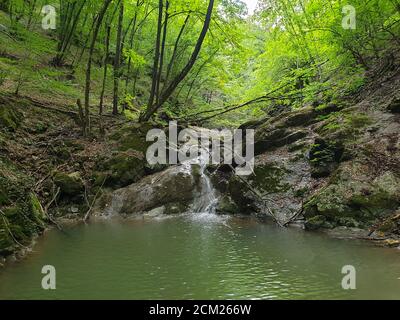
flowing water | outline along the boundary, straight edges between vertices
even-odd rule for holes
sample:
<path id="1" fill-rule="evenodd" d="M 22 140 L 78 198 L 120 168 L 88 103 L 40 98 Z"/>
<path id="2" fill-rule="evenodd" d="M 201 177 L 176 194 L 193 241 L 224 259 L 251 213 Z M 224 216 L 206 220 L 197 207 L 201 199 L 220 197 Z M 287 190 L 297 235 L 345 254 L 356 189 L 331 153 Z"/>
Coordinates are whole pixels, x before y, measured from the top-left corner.
<path id="1" fill-rule="evenodd" d="M 216 205 L 218 204 L 218 198 L 217 193 L 212 184 L 210 177 L 206 174 L 207 162 L 207 156 L 202 156 L 198 157 L 197 162 L 200 167 L 200 186 L 199 195 L 195 199 L 192 205 L 192 213 L 202 213 L 215 214 Z"/>
<path id="2" fill-rule="evenodd" d="M 180 216 L 162 218 L 110 219 L 68 228 L 62 232 L 55 230 L 49 232 L 39 240 L 32 253 L 24 260 L 13 264 L 0 271 L 0 299 L 400 299 L 400 250 L 373 247 L 364 242 L 337 240 L 321 234 L 309 233 L 296 229 L 282 229 L 274 225 L 264 224 L 249 218 L 219 216 L 214 213 L 218 198 L 209 178 L 205 173 L 206 164 L 200 159 L 201 177 L 199 194 L 192 206 L 193 213 Z M 56 269 L 57 290 L 46 291 L 41 288 L 42 276 L 41 271 L 44 265 L 53 265 Z M 342 290 L 342 268 L 347 265 L 355 266 L 357 273 L 357 290 L 349 291 Z"/>

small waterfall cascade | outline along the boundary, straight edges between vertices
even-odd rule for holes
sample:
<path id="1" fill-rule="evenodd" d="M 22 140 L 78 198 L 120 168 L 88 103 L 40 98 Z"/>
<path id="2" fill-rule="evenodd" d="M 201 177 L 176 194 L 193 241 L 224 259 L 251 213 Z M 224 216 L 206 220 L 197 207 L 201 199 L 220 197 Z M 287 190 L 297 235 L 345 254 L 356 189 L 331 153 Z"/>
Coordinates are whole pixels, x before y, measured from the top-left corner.
<path id="1" fill-rule="evenodd" d="M 200 168 L 200 172 L 199 173 L 200 177 L 199 188 L 199 195 L 195 197 L 192 207 L 192 213 L 202 213 L 215 214 L 218 201 L 217 191 L 214 188 L 210 178 L 207 174 L 206 171 L 208 163 L 207 158 L 210 155 L 206 154 L 206 155 L 202 154 L 198 159 L 198 164 Z"/>

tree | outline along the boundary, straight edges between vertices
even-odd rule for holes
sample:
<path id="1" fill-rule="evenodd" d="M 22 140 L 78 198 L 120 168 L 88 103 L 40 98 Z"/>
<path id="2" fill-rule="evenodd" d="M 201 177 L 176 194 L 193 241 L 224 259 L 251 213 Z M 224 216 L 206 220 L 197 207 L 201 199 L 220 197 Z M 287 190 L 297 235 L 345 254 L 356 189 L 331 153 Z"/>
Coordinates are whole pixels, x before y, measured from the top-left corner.
<path id="1" fill-rule="evenodd" d="M 145 113 L 141 115 L 140 120 L 143 121 L 147 121 L 151 118 L 154 113 L 158 111 L 161 106 L 165 103 L 175 90 L 180 83 L 184 80 L 193 67 L 196 61 L 199 54 L 210 25 L 214 4 L 214 0 L 210 0 L 204 22 L 203 27 L 198 39 L 194 50 L 189 60 L 185 66 L 178 75 L 174 78 L 161 95 L 157 103 L 154 103 L 152 98 L 149 102 L 148 107 Z M 158 37 L 161 32 L 160 24 L 159 26 Z M 159 38 L 156 45 L 159 46 Z M 159 63 L 155 63 L 155 67 L 157 67 Z M 156 58 L 158 61 L 158 56 L 156 53 Z M 158 75 L 157 71 L 154 72 Z"/>
<path id="2" fill-rule="evenodd" d="M 121 0 L 120 5 L 120 11 L 118 23 L 118 27 L 116 45 L 116 51 L 114 63 L 114 84 L 113 107 L 113 114 L 116 115 L 118 114 L 119 92 L 119 80 L 121 75 L 120 72 L 120 68 L 122 53 L 122 34 L 123 30 L 124 10 L 124 0 Z"/>
<path id="3" fill-rule="evenodd" d="M 86 70 L 85 93 L 85 101 L 84 105 L 85 111 L 84 109 L 83 129 L 84 135 L 89 135 L 91 130 L 90 115 L 90 101 L 91 79 L 91 72 L 93 59 L 93 55 L 97 38 L 105 15 L 110 4 L 111 4 L 112 0 L 105 0 L 97 17 L 96 24 L 94 29 L 89 51 L 88 61 Z"/>

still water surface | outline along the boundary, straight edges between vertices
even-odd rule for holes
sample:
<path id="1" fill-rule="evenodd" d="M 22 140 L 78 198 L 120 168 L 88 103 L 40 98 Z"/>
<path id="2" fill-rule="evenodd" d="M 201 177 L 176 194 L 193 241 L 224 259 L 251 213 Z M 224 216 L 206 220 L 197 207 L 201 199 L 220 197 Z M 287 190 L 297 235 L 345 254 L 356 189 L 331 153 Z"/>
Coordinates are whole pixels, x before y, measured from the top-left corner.
<path id="1" fill-rule="evenodd" d="M 197 214 L 159 220 L 142 220 L 98 222 L 69 228 L 61 232 L 53 230 L 41 239 L 27 259 L 0 270 L 0 299 L 365 299 L 400 299 L 400 251 L 373 247 L 363 242 L 332 239 L 326 236 L 293 229 L 283 230 L 275 226 L 262 224 L 250 219 L 220 217 L 210 214 Z M 49 292 L 41 289 L 41 270 L 44 265 L 54 265 L 57 271 L 57 290 Z M 342 277 L 341 270 L 344 265 L 354 265 L 357 270 L 357 291 L 344 291 L 341 286 Z"/>

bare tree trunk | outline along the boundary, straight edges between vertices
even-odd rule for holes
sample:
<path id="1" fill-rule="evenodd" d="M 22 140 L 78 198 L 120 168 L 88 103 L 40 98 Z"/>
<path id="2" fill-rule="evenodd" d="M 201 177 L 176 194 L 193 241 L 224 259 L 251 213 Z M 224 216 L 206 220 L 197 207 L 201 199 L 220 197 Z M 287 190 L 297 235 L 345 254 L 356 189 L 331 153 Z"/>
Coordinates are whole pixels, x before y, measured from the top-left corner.
<path id="1" fill-rule="evenodd" d="M 102 87 L 101 96 L 100 94 L 99 114 L 102 115 L 103 113 L 104 98 L 106 82 L 108 69 L 108 65 L 107 61 L 109 56 L 109 49 L 110 41 L 111 27 L 107 25 L 106 29 L 105 48 L 105 53 L 103 62 L 104 64 L 104 69 Z"/>
<path id="2" fill-rule="evenodd" d="M 190 18 L 190 13 L 186 18 L 183 25 L 182 26 L 179 33 L 174 45 L 173 53 L 171 57 L 170 61 L 167 68 L 167 72 L 166 76 L 165 83 L 167 83 L 171 74 L 173 65 L 175 61 L 177 54 L 178 46 L 181 38 L 187 25 Z"/>
<path id="3" fill-rule="evenodd" d="M 158 26 L 157 31 L 156 43 L 155 48 L 155 52 L 153 69 L 152 84 L 148 105 L 149 108 L 153 105 L 156 92 L 156 88 L 158 76 L 158 70 L 160 55 L 160 50 L 161 34 L 162 30 L 163 8 L 163 0 L 159 0 Z"/>
<path id="4" fill-rule="evenodd" d="M 91 70 L 94 50 L 99 31 L 103 20 L 109 6 L 112 0 L 104 0 L 103 6 L 98 16 L 96 24 L 94 29 L 91 43 L 89 53 L 88 63 L 86 71 L 85 92 L 85 116 L 83 128 L 84 128 L 84 135 L 89 135 L 91 130 L 90 117 L 90 101 L 91 79 Z"/>
<path id="5" fill-rule="evenodd" d="M 116 115 L 118 114 L 119 94 L 119 88 L 120 70 L 122 51 L 121 53 L 122 47 L 122 33 L 124 14 L 124 1 L 122 0 L 120 4 L 120 11 L 119 18 L 117 35 L 116 52 L 114 64 L 114 84 L 113 107 L 113 114 Z"/>
<path id="6" fill-rule="evenodd" d="M 169 7 L 169 1 L 167 0 L 166 3 L 165 13 L 164 26 L 162 42 L 161 46 L 160 63 L 156 87 L 156 101 L 157 105 L 159 103 L 160 95 L 160 86 L 162 75 L 164 62 L 165 48 L 166 40 L 167 36 L 168 24 L 169 15 L 168 11 Z"/>

